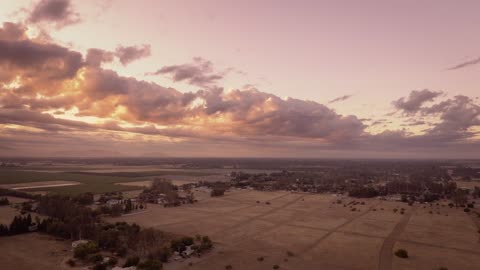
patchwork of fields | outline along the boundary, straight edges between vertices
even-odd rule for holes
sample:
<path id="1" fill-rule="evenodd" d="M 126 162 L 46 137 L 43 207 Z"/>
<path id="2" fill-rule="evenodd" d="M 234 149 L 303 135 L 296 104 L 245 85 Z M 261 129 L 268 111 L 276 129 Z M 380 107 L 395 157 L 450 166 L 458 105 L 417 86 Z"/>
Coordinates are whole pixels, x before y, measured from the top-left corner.
<path id="1" fill-rule="evenodd" d="M 225 170 L 191 169 L 182 169 L 162 168 L 151 166 L 126 166 L 110 167 L 88 166 L 84 165 L 80 166 L 60 166 L 32 166 L 17 168 L 0 168 L 0 187 L 7 188 L 18 188 L 25 191 L 36 192 L 50 192 L 66 194 L 77 194 L 87 192 L 91 192 L 96 194 L 108 192 L 138 190 L 143 185 L 127 184 L 122 184 L 148 181 L 156 177 L 166 178 L 173 181 L 177 184 L 188 183 L 202 181 L 224 181 L 229 180 L 227 176 L 229 171 Z"/>
<path id="2" fill-rule="evenodd" d="M 229 192 L 222 198 L 209 198 L 205 196 L 197 204 L 173 208 L 166 208 L 156 205 L 149 205 L 148 211 L 136 215 L 114 218 L 110 221 L 120 221 L 135 222 L 146 227 L 152 227 L 181 234 L 196 234 L 209 235 L 217 243 L 217 247 L 212 254 L 189 266 L 187 262 L 166 266 L 178 269 L 225 269 L 225 265 L 232 265 L 234 269 L 272 269 L 273 265 L 279 265 L 281 269 L 438 269 L 443 266 L 452 269 L 475 269 L 480 263 L 479 236 L 478 229 L 470 216 L 459 209 L 449 209 L 443 201 L 439 206 L 419 205 L 409 206 L 405 203 L 384 201 L 374 199 L 360 200 L 366 203 L 353 206 L 334 203 L 340 198 L 330 195 L 316 195 L 282 192 L 260 192 L 243 190 Z M 406 248 L 411 258 L 405 259 L 396 258 L 392 252 L 399 248 Z M 405 208 L 403 215 L 393 210 Z M 350 198 L 342 198 L 343 202 L 354 201 Z M 262 261 L 256 260 L 262 256 Z"/>

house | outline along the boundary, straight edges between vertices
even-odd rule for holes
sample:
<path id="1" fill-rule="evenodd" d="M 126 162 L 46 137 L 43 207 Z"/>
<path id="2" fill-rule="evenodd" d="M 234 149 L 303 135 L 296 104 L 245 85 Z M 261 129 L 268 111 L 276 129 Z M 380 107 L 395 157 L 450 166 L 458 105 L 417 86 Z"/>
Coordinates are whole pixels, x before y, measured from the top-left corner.
<path id="1" fill-rule="evenodd" d="M 120 200 L 115 199 L 111 199 L 107 201 L 106 204 L 111 207 L 115 205 L 121 204 L 122 201 Z"/>
<path id="2" fill-rule="evenodd" d="M 38 225 L 36 223 L 32 223 L 28 228 L 29 232 L 37 231 L 38 229 Z"/>
<path id="3" fill-rule="evenodd" d="M 72 245 L 72 249 L 74 249 L 78 246 L 81 245 L 86 244 L 90 241 L 88 240 L 78 240 L 73 242 L 72 241 L 71 247 Z"/>

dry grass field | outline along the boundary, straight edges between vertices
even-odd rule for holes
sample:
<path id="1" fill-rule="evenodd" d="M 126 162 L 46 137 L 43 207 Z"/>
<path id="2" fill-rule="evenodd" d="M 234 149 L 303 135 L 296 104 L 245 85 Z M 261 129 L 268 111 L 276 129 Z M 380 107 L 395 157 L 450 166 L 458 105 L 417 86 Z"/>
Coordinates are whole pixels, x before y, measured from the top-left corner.
<path id="1" fill-rule="evenodd" d="M 149 205 L 147 211 L 139 214 L 110 219 L 113 221 L 122 220 L 177 233 L 193 235 L 197 234 L 208 235 L 216 242 L 216 249 L 209 255 L 194 261 L 192 266 L 188 266 L 189 261 L 167 265 L 165 269 L 224 269 L 229 264 L 235 269 L 272 269 L 275 264 L 283 269 L 437 269 L 444 267 L 451 269 L 476 269 L 480 265 L 479 234 L 474 221 L 477 217 L 469 216 L 460 209 L 450 209 L 445 202 L 433 206 L 418 204 L 411 207 L 404 203 L 370 199 L 355 200 L 366 204 L 343 205 L 354 200 L 350 198 L 341 198 L 330 195 L 317 195 L 282 192 L 261 192 L 246 190 L 239 190 L 226 193 L 225 197 L 211 198 L 203 193 L 198 203 L 177 208 L 167 208 L 157 205 Z M 392 252 L 399 248 L 405 248 L 409 253 L 409 259 L 398 259 Z M 341 204 L 335 203 L 338 199 L 342 200 Z M 402 207 L 405 214 L 400 214 Z"/>
<path id="2" fill-rule="evenodd" d="M 71 269 L 64 263 L 71 255 L 70 241 L 55 241 L 52 237 L 36 233 L 32 233 L 0 238 L 0 269 L 9 270 L 33 270 Z"/>

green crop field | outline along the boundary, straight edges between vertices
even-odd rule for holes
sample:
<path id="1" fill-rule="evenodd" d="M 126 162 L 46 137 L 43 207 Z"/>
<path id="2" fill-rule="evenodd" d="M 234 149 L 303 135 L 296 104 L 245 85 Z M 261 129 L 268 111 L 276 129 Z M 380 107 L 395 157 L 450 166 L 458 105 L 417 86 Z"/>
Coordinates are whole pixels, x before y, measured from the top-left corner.
<path id="1" fill-rule="evenodd" d="M 29 171 L 12 168 L 0 169 L 0 184 L 13 184 L 33 182 L 54 181 L 72 181 L 79 182 L 82 184 L 69 186 L 51 187 L 45 187 L 29 189 L 23 189 L 26 191 L 42 191 L 65 194 L 77 194 L 87 192 L 91 192 L 96 194 L 114 191 L 119 191 L 138 190 L 140 187 L 117 185 L 116 183 L 139 181 L 143 181 L 148 177 L 152 177 L 166 175 L 204 176 L 213 174 L 212 173 L 198 172 L 188 170 L 186 171 L 159 171 L 137 172 L 119 172 L 99 173 L 77 172 L 51 172 Z"/>

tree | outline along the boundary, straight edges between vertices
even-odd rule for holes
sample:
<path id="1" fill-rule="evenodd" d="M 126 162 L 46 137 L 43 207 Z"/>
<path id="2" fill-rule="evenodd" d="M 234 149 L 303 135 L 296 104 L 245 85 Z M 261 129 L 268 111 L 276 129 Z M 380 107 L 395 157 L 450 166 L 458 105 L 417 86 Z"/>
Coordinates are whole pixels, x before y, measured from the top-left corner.
<path id="1" fill-rule="evenodd" d="M 455 204 L 458 208 L 459 205 L 465 205 L 468 201 L 467 195 L 466 192 L 460 189 L 457 189 L 453 195 L 452 199 Z"/>
<path id="2" fill-rule="evenodd" d="M 78 245 L 74 250 L 74 256 L 75 258 L 84 259 L 89 255 L 95 253 L 99 251 L 99 249 L 96 243 L 90 241 L 90 242 L 83 244 Z"/>
<path id="3" fill-rule="evenodd" d="M 409 256 L 408 257 L 408 252 L 404 249 L 398 249 L 395 253 L 396 256 L 400 258 L 408 258 Z"/>
<path id="4" fill-rule="evenodd" d="M 124 268 L 138 265 L 138 264 L 140 260 L 141 259 L 137 256 L 131 256 L 133 257 L 128 257 L 124 265 L 123 266 Z"/>
<path id="5" fill-rule="evenodd" d="M 0 206 L 4 205 L 8 205 L 9 203 L 9 202 L 8 198 L 0 198 Z"/>
<path id="6" fill-rule="evenodd" d="M 211 197 L 223 196 L 225 192 L 225 188 L 215 188 L 213 189 L 212 189 L 211 193 Z"/>
<path id="7" fill-rule="evenodd" d="M 134 208 L 131 200 L 129 199 L 127 200 L 126 200 L 124 212 L 127 213 L 131 212 Z"/>

